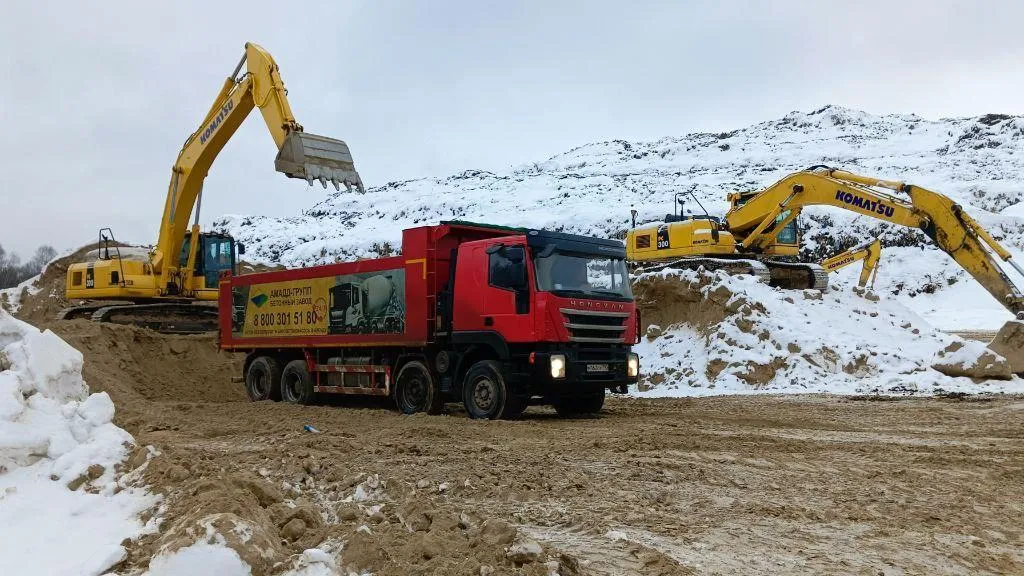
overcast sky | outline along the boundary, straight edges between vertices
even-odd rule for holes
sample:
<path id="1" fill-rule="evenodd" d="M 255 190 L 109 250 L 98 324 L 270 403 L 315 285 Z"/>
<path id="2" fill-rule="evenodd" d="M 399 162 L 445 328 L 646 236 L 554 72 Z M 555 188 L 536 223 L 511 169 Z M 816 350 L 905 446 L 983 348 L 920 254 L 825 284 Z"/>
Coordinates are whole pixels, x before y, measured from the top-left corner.
<path id="1" fill-rule="evenodd" d="M 872 1 L 670 2 L 486 2 L 297 2 L 249 0 L 235 4 L 186 0 L 171 2 L 37 2 L 6 2 L 0 29 L 3 72 L 0 94 L 0 244 L 26 257 L 42 242 L 62 250 L 94 240 L 98 227 L 111 226 L 120 238 L 149 245 L 155 241 L 172 165 L 183 141 L 194 130 L 249 40 L 264 46 L 278 61 L 295 115 L 307 131 L 347 140 L 366 184 L 375 185 L 398 179 L 443 175 L 469 168 L 497 169 L 547 157 L 583 143 L 618 138 L 636 140 L 701 131 L 723 131 L 832 103 L 877 113 L 912 112 L 928 118 L 999 112 L 1024 114 L 1024 45 L 1020 33 L 1024 4 L 1017 2 Z M 293 215 L 324 197 L 324 191 L 274 172 L 275 147 L 259 115 L 254 113 L 220 154 L 205 184 L 202 221 L 228 213 Z"/>

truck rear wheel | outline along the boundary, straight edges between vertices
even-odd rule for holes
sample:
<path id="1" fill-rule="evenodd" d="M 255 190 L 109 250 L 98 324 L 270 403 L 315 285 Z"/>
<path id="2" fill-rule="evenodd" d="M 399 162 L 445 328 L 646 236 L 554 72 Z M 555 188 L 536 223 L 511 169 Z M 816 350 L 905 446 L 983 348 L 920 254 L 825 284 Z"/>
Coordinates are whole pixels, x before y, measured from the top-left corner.
<path id="1" fill-rule="evenodd" d="M 579 396 L 573 396 L 561 398 L 555 401 L 554 404 L 556 411 L 560 416 L 572 416 L 599 413 L 602 409 L 605 397 L 605 391 L 602 389 L 596 392 L 592 392 Z"/>
<path id="2" fill-rule="evenodd" d="M 245 375 L 245 383 L 246 391 L 250 401 L 276 400 L 280 399 L 280 383 L 282 371 L 280 365 L 276 359 L 268 356 L 261 356 L 254 359 L 249 365 Z"/>
<path id="3" fill-rule="evenodd" d="M 305 360 L 291 360 L 284 368 L 281 375 L 280 386 L 282 400 L 287 402 L 306 405 L 312 403 L 314 396 L 312 380 Z"/>
<path id="4" fill-rule="evenodd" d="M 398 409 L 405 414 L 411 414 L 419 412 L 426 412 L 430 414 L 439 414 L 443 406 L 441 394 L 436 382 L 426 365 L 420 361 L 410 361 L 403 365 L 397 376 L 394 397 Z"/>
<path id="5" fill-rule="evenodd" d="M 476 419 L 505 419 L 517 417 L 525 410 L 526 406 L 521 399 L 513 395 L 502 372 L 500 363 L 492 360 L 483 360 L 475 363 L 470 367 L 466 374 L 463 386 L 463 399 L 465 407 L 470 417 Z"/>

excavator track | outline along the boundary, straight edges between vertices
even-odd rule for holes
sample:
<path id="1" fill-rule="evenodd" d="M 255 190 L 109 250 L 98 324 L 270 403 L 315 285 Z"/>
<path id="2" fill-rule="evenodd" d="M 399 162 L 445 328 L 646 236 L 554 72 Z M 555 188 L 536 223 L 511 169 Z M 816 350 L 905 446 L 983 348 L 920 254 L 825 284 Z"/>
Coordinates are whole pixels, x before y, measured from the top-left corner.
<path id="1" fill-rule="evenodd" d="M 825 290 L 828 285 L 828 273 L 818 264 L 792 263 L 770 260 L 693 257 L 639 266 L 634 270 L 638 274 L 669 269 L 695 270 L 701 267 L 707 270 L 721 270 L 732 275 L 752 275 L 770 286 L 795 290 L 810 289 Z"/>
<path id="2" fill-rule="evenodd" d="M 143 304 L 102 302 L 85 304 L 64 309 L 57 316 L 58 320 L 82 319 L 124 325 L 133 325 L 168 334 L 194 334 L 214 331 L 218 330 L 218 308 L 215 302 L 191 302 L 147 303 Z"/>
<path id="3" fill-rule="evenodd" d="M 694 257 L 692 258 L 684 258 L 672 261 L 651 263 L 639 266 L 634 270 L 638 274 L 672 269 L 683 270 L 696 270 L 701 267 L 710 271 L 720 270 L 732 275 L 751 275 L 766 283 L 770 283 L 771 276 L 769 267 L 760 261 L 750 259 Z"/>
<path id="4" fill-rule="evenodd" d="M 818 264 L 802 263 L 793 263 L 770 260 L 764 262 L 770 272 L 770 279 L 769 284 L 778 288 L 797 290 L 806 289 L 825 290 L 828 285 L 828 272 Z"/>

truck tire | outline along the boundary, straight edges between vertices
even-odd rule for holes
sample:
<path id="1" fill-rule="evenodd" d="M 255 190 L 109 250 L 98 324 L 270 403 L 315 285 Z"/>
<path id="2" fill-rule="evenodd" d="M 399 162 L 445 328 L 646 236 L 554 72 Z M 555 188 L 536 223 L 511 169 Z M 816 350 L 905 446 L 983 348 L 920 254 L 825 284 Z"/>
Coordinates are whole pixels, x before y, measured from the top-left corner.
<path id="1" fill-rule="evenodd" d="M 307 405 L 313 403 L 314 393 L 312 379 L 307 367 L 306 361 L 300 359 L 288 362 L 283 369 L 280 382 L 281 397 L 284 401 L 297 404 Z"/>
<path id="2" fill-rule="evenodd" d="M 501 366 L 497 361 L 489 360 L 483 360 L 475 363 L 470 367 L 466 374 L 463 385 L 463 399 L 464 405 L 470 417 L 476 419 L 507 419 L 519 416 L 526 409 L 526 403 L 512 393 L 503 374 Z"/>
<path id="3" fill-rule="evenodd" d="M 429 414 L 437 414 L 441 412 L 443 405 L 441 391 L 427 366 L 422 361 L 414 360 L 405 363 L 399 371 L 395 381 L 394 401 L 399 410 L 406 414 L 425 412 Z"/>
<path id="4" fill-rule="evenodd" d="M 280 389 L 279 385 L 282 371 L 279 362 L 274 358 L 267 356 L 259 356 L 250 363 L 245 374 L 245 388 L 250 401 L 280 400 Z"/>
<path id="5" fill-rule="evenodd" d="M 554 406 L 558 414 L 564 417 L 595 414 L 599 413 L 602 409 L 605 398 L 605 391 L 602 389 L 598 391 L 579 396 L 573 396 L 561 398 L 554 402 Z"/>

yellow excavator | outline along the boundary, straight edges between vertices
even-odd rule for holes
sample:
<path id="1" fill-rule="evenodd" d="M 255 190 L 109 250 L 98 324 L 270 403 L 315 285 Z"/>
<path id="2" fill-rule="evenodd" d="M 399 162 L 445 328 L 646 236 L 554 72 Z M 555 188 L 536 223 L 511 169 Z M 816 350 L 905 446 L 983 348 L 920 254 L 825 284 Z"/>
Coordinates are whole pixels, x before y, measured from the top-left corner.
<path id="1" fill-rule="evenodd" d="M 859 261 L 864 261 L 858 281 L 860 288 L 869 287 L 873 290 L 881 253 L 881 242 L 878 238 L 850 248 L 843 252 L 822 260 L 819 265 L 828 273 L 835 272 Z"/>
<path id="2" fill-rule="evenodd" d="M 781 261 L 780 257 L 795 257 L 799 252 L 798 216 L 805 206 L 832 206 L 893 224 L 922 230 L 927 237 L 951 257 L 1014 315 L 1024 314 L 1024 295 L 998 264 L 999 259 L 1007 263 L 1024 277 L 1024 270 L 1013 261 L 1010 253 L 954 201 L 948 197 L 915 185 L 865 176 L 823 166 L 815 166 L 806 170 L 790 174 L 764 190 L 728 194 L 730 208 L 723 219 L 706 215 L 669 215 L 664 222 L 636 226 L 635 222 L 626 239 L 627 257 L 640 271 L 668 267 L 720 269 L 735 273 L 749 273 L 763 277 L 773 285 L 788 288 L 824 288 L 827 284 L 827 273 L 820 265 Z"/>
<path id="3" fill-rule="evenodd" d="M 198 224 L 201 205 L 203 182 L 216 157 L 252 110 L 258 107 L 278 149 L 274 168 L 288 177 L 320 182 L 325 188 L 329 181 L 340 191 L 340 185 L 363 192 L 364 188 L 347 145 L 343 141 L 305 132 L 292 113 L 278 66 L 270 54 L 258 45 L 247 42 L 242 59 L 225 82 L 200 126 L 186 139 L 173 167 L 157 241 L 152 249 L 129 248 L 118 244 L 109 228 L 100 229 L 97 249 L 86 256 L 85 261 L 72 264 L 66 274 L 66 297 L 70 300 L 88 300 L 87 304 L 68 308 L 60 312 L 58 319 L 90 317 L 94 320 L 136 324 L 167 332 L 195 332 L 216 328 L 216 301 L 220 273 L 235 270 L 238 255 L 244 254 L 244 247 L 225 234 L 201 232 Z M 195 219 L 190 228 L 189 220 L 194 211 Z"/>

